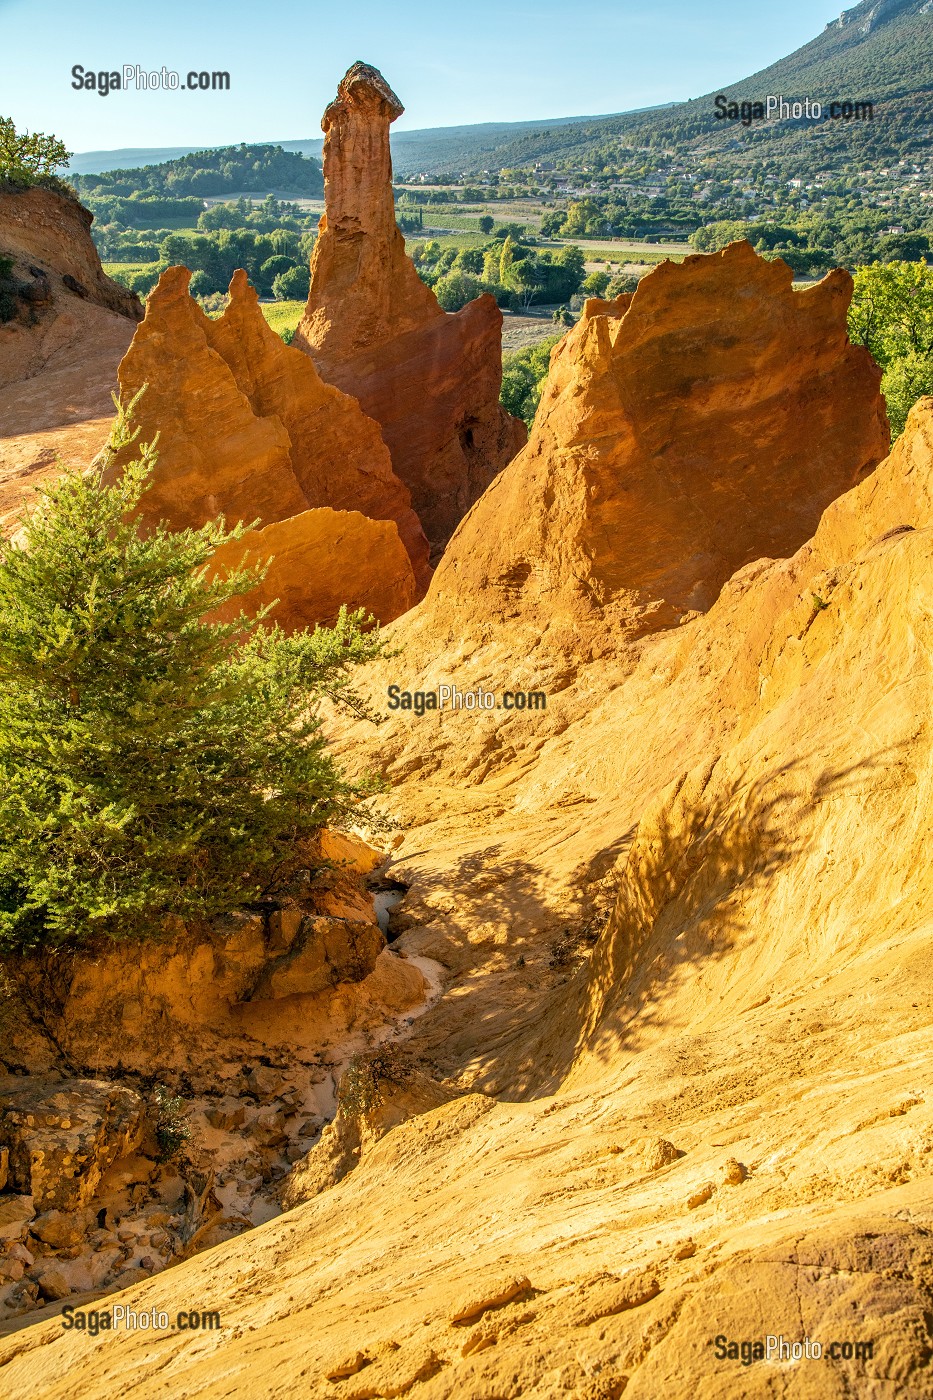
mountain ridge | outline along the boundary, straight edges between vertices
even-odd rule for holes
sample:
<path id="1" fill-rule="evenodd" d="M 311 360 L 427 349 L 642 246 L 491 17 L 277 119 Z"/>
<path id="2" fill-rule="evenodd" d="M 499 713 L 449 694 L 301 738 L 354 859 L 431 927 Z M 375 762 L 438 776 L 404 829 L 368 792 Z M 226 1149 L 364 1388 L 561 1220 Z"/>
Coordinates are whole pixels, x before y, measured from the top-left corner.
<path id="1" fill-rule="evenodd" d="M 802 140 L 817 135 L 825 148 L 820 155 L 883 154 L 896 136 L 912 148 L 928 144 L 930 135 L 929 105 L 911 110 L 911 100 L 933 91 L 933 7 L 928 0 L 862 0 L 806 44 L 752 75 L 727 83 L 708 93 L 653 114 L 623 114 L 572 132 L 555 130 L 502 147 L 498 153 L 504 166 L 540 160 L 584 160 L 615 142 L 688 148 L 695 143 L 704 150 L 723 152 L 738 142 L 745 155 L 758 153 L 766 145 L 768 155 L 801 152 Z M 827 104 L 835 100 L 870 101 L 880 108 L 872 122 L 833 122 L 824 115 L 822 122 L 793 121 L 758 123 L 744 129 L 739 123 L 717 121 L 713 103 L 719 92 L 733 101 L 763 101 L 771 92 L 792 101 L 806 97 Z"/>
<path id="2" fill-rule="evenodd" d="M 392 151 L 396 174 L 466 172 L 545 162 L 579 164 L 622 143 L 681 147 L 712 142 L 712 150 L 724 151 L 738 140 L 743 156 L 754 155 L 766 144 L 769 155 L 786 153 L 794 159 L 808 149 L 801 143 L 817 134 L 821 145 L 820 156 L 842 161 L 862 152 L 869 157 L 888 155 L 894 142 L 908 150 L 924 148 L 933 133 L 929 103 L 915 100 L 933 92 L 933 3 L 929 0 L 863 0 L 828 23 L 819 35 L 768 66 L 692 99 L 603 115 L 428 128 L 392 134 Z M 825 103 L 845 99 L 869 101 L 880 107 L 873 122 L 794 122 L 756 124 L 748 128 L 716 121 L 713 100 L 720 91 L 733 100 L 763 100 L 771 91 L 792 100 L 808 97 Z M 98 173 L 107 167 L 98 162 L 123 152 L 88 152 L 72 160 L 72 173 Z M 270 143 L 306 155 L 321 156 L 321 139 Z"/>
<path id="3" fill-rule="evenodd" d="M 73 155 L 66 171 L 67 175 L 108 173 L 119 168 L 127 168 L 129 163 L 141 167 L 162 163 L 200 152 L 209 153 L 227 148 L 223 146 L 193 146 L 177 147 L 137 147 L 83 152 Z M 392 133 L 393 154 L 407 145 L 419 146 L 426 140 L 454 140 L 463 133 L 481 133 L 486 136 L 528 128 L 536 130 L 546 127 L 604 120 L 627 113 L 546 118 L 517 122 L 485 122 L 446 127 L 430 127 Z M 281 147 L 285 151 L 320 158 L 323 148 L 323 137 L 290 140 L 246 143 Z M 647 112 L 655 108 L 632 109 Z"/>

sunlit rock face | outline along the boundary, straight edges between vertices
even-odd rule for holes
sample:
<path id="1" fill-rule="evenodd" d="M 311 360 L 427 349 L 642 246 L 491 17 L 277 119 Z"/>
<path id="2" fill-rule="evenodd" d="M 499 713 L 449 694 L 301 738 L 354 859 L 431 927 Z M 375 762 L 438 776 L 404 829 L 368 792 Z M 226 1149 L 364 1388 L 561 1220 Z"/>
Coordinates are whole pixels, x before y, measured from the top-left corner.
<path id="1" fill-rule="evenodd" d="M 176 528 L 198 526 L 222 514 L 230 524 L 256 525 L 245 540 L 255 559 L 272 560 L 262 587 L 251 601 L 278 602 L 273 619 L 288 629 L 332 621 L 341 603 L 364 608 L 384 623 L 408 609 L 429 580 L 428 547 L 406 488 L 394 472 L 377 424 L 347 395 L 322 381 L 309 357 L 289 348 L 268 326 L 244 273 L 238 271 L 231 282 L 229 306 L 217 321 L 209 319 L 188 292 L 189 271 L 182 267 L 167 269 L 148 301 L 146 315 L 120 368 L 121 398 L 126 405 L 146 386 L 133 411 L 142 442 L 158 439 L 158 460 L 139 512 L 150 527 L 163 519 Z M 232 547 L 222 555 L 228 563 L 241 558 L 244 550 Z M 132 445 L 115 459 L 115 470 L 137 450 Z"/>
<path id="2" fill-rule="evenodd" d="M 324 378 L 357 398 L 365 412 L 379 422 L 396 471 L 411 491 L 413 504 L 436 553 L 444 545 L 468 509 L 525 441 L 525 425 L 505 412 L 498 401 L 501 384 L 501 314 L 492 297 L 486 294 L 453 315 L 444 314 L 431 290 L 419 279 L 395 220 L 388 128 L 404 108 L 377 69 L 358 62 L 347 72 L 323 118 L 326 211 L 312 259 L 310 292 L 306 312 L 293 341 L 312 356 Z"/>
<path id="3" fill-rule="evenodd" d="M 795 292 L 785 263 L 765 261 L 744 241 L 715 254 L 662 264 L 642 280 L 634 296 L 586 303 L 582 319 L 556 348 L 529 442 L 464 522 L 434 578 L 431 599 L 456 598 L 459 614 L 535 619 L 544 628 L 562 617 L 577 621 L 613 612 L 627 631 L 656 630 L 711 606 L 728 577 L 755 559 L 791 555 L 813 532 L 824 509 L 885 457 L 889 436 L 878 370 L 866 349 L 849 344 L 845 320 L 852 287 L 850 274 L 838 268 L 813 287 Z"/>
<path id="4" fill-rule="evenodd" d="M 116 387 L 117 367 L 144 312 L 138 297 L 105 275 L 90 232 L 93 216 L 76 198 L 42 187 L 19 189 L 5 185 L 0 192 L 0 259 L 10 260 L 15 294 L 12 319 L 0 324 L 0 534 L 12 534 L 24 506 L 34 498 L 34 488 L 59 475 L 62 465 L 84 467 L 106 442 L 113 411 L 111 393 Z"/>

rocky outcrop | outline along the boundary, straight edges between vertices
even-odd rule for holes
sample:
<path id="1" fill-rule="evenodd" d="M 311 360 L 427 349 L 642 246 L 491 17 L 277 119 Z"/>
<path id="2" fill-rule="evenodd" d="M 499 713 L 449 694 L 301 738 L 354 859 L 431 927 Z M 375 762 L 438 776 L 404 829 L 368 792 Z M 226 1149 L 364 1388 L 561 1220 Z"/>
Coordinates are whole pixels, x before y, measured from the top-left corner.
<path id="1" fill-rule="evenodd" d="M 231 546 L 220 556 L 224 562 L 241 557 L 245 547 L 264 558 L 274 557 L 261 592 L 262 602 L 281 599 L 275 619 L 288 629 L 331 620 L 342 603 L 365 607 L 384 623 L 406 611 L 428 579 L 428 547 L 405 488 L 392 471 L 390 458 L 377 426 L 350 397 L 322 382 L 309 358 L 287 347 L 263 320 L 256 295 L 241 272 L 232 279 L 229 305 L 221 319 L 212 322 L 188 293 L 189 271 L 181 267 L 167 270 L 148 300 L 146 315 L 120 368 L 121 395 L 125 404 L 146 384 L 135 414 L 143 442 L 158 436 L 158 462 L 139 511 L 145 523 L 167 520 L 174 528 L 200 525 L 222 513 L 230 524 L 259 522 L 242 546 Z M 114 471 L 133 452 L 131 447 L 113 461 Z"/>
<path id="2" fill-rule="evenodd" d="M 135 321 L 141 320 L 143 312 L 138 296 L 122 287 L 105 274 L 90 233 L 93 216 L 74 196 L 41 187 L 19 189 L 6 186 L 0 192 L 0 255 L 15 259 L 14 276 L 22 272 L 21 298 L 28 305 L 58 307 L 69 296 Z M 47 283 L 47 292 L 38 295 L 37 283 Z"/>
<path id="3" fill-rule="evenodd" d="M 359 62 L 347 72 L 323 118 L 326 211 L 312 259 L 310 292 L 306 312 L 293 342 L 311 355 L 325 379 L 356 397 L 367 414 L 379 421 L 395 470 L 411 491 L 413 503 L 432 546 L 439 551 L 467 510 L 526 439 L 524 425 L 506 413 L 498 403 L 501 380 L 501 313 L 487 294 L 453 315 L 446 316 L 405 253 L 404 239 L 395 221 L 388 128 L 404 109 L 379 71 Z"/>
<path id="4" fill-rule="evenodd" d="M 105 443 L 113 411 L 111 394 L 117 387 L 116 369 L 143 312 L 139 299 L 105 276 L 90 234 L 92 215 L 71 196 L 39 187 L 21 189 L 0 186 L 0 258 L 12 259 L 16 310 L 14 320 L 0 324 L 0 531 L 10 532 L 32 488 L 60 471 L 59 459 L 71 466 L 84 466 Z"/>
<path id="5" fill-rule="evenodd" d="M 197 527 L 223 513 L 229 524 L 278 521 L 307 510 L 310 504 L 291 468 L 289 436 L 279 417 L 259 414 L 237 385 L 233 372 L 210 343 L 211 321 L 187 291 L 191 273 L 184 267 L 168 268 L 147 300 L 146 315 L 119 367 L 120 397 L 125 404 L 147 385 L 134 414 L 141 441 L 153 441 L 158 434 L 159 460 L 141 505 L 141 519 L 153 525 L 165 520 L 174 528 Z M 124 455 L 132 458 L 132 447 Z"/>
<path id="6" fill-rule="evenodd" d="M 492 1108 L 492 1101 L 473 1095 L 468 1106 L 459 1102 L 461 1096 L 411 1065 L 392 1046 L 353 1061 L 340 1082 L 336 1116 L 323 1130 L 320 1140 L 303 1159 L 296 1163 L 282 1187 L 281 1202 L 288 1211 L 328 1189 L 346 1176 L 387 1132 L 402 1123 L 455 1101 L 474 1118 Z"/>
<path id="7" fill-rule="evenodd" d="M 40 1081 L 12 1078 L 0 1084 L 0 1141 L 9 1150 L 8 1190 L 30 1198 L 36 1212 L 81 1210 L 94 1196 L 103 1175 L 112 1164 L 138 1147 L 148 1126 L 147 1110 L 138 1094 L 123 1086 L 88 1080 L 64 1081 L 50 1085 Z"/>
<path id="8" fill-rule="evenodd" d="M 748 243 L 735 243 L 715 256 L 696 256 L 657 267 L 630 298 L 586 304 L 582 319 L 555 349 L 530 442 L 464 521 L 435 576 L 428 605 L 439 611 L 456 606 L 458 622 L 518 619 L 539 629 L 577 626 L 591 618 L 632 633 L 666 627 L 710 607 L 728 577 L 754 559 L 789 555 L 809 537 L 827 505 L 878 464 L 888 448 L 888 433 L 878 371 L 867 351 L 847 342 L 846 313 L 853 284 L 840 268 L 812 287 L 796 292 L 787 266 L 759 258 Z"/>
<path id="9" fill-rule="evenodd" d="M 411 502 L 410 492 L 395 473 L 377 423 L 367 416 L 350 396 L 323 382 L 309 358 L 290 348 L 272 331 L 259 309 L 258 298 L 242 270 L 232 277 L 229 303 L 223 315 L 206 327 L 209 344 L 224 360 L 257 416 L 278 417 L 289 436 L 291 468 L 310 506 L 346 512 L 355 511 L 372 520 L 394 521 L 411 562 L 420 594 L 430 581 L 427 541 Z"/>
<path id="10" fill-rule="evenodd" d="M 670 448 L 661 454 L 639 380 L 613 372 L 625 335 L 638 332 L 648 363 L 662 323 L 607 308 L 585 318 L 570 363 L 558 353 L 545 407 L 552 438 L 535 435 L 526 464 L 541 551 L 571 645 L 549 670 L 546 707 L 527 712 L 392 713 L 368 750 L 354 727 L 331 728 L 346 763 L 381 764 L 410 823 L 391 869 L 407 886 L 403 960 L 441 956 L 456 981 L 406 1038 L 403 1064 L 382 1052 L 350 1062 L 333 1127 L 299 1156 L 283 1195 L 291 1213 L 128 1290 L 121 1303 L 141 1310 L 224 1293 L 223 1346 L 197 1348 L 178 1330 L 159 1336 L 161 1370 L 153 1381 L 153 1338 L 138 1329 L 121 1337 L 120 1385 L 146 1395 L 161 1386 L 290 1396 L 298 1373 L 312 1396 L 423 1396 L 438 1400 L 574 1393 L 584 1400 L 696 1396 L 928 1394 L 932 1348 L 933 1105 L 922 1073 L 930 1055 L 933 771 L 933 398 L 918 403 L 893 451 L 873 470 L 869 448 L 882 436 L 876 376 L 839 333 L 839 277 L 794 298 L 777 283 L 778 316 L 757 301 L 765 379 L 727 373 L 725 321 L 694 322 L 696 359 L 654 364 L 692 375 L 657 399 Z M 412 691 L 445 680 L 497 690 L 541 683 L 527 642 L 546 615 L 531 575 L 471 575 L 466 538 L 485 501 L 454 540 L 445 586 L 393 628 Z M 39 1374 L 48 1396 L 111 1397 L 111 1341 L 65 1331 L 54 1318 L 0 1344 L 4 1394 L 31 1400 Z M 862 480 L 824 507 L 812 535 L 795 546 L 804 483 L 868 468 Z M 753 451 L 745 467 L 775 518 L 758 519 L 742 496 L 741 422 L 796 486 L 785 490 Z M 708 260 L 714 277 L 747 264 L 750 285 L 729 281 L 739 328 L 761 272 L 746 249 Z M 568 554 L 604 592 L 586 611 L 569 590 L 550 512 L 563 524 Z M 613 448 L 639 508 L 597 514 L 614 481 L 600 452 Z M 807 411 L 811 478 L 781 424 L 784 399 Z M 650 498 L 659 523 L 694 552 L 680 577 L 648 530 Z M 0 1198 L 0 1243 L 30 1229 L 28 1197 Z M 693 534 L 639 463 L 667 460 Z M 268 1089 L 304 1049 L 281 1041 L 275 1066 L 255 1063 L 245 1080 Z M 660 628 L 651 605 L 673 608 L 685 585 L 717 594 Z M 283 1142 L 285 1109 L 263 1104 L 253 1121 L 269 1143 Z M 43 1297 L 65 1296 L 65 1265 L 57 1261 L 35 1278 Z M 378 663 L 360 686 L 377 703 L 399 668 Z M 767 1359 L 749 1349 L 774 1334 L 800 1351 Z M 726 490 L 716 493 L 712 437 L 719 425 Z M 776 320 L 799 337 L 784 356 L 774 349 Z M 768 540 L 784 540 L 780 558 L 745 556 Z M 698 369 L 705 332 L 714 376 L 705 384 Z M 240 1110 L 224 1099 L 208 1121 L 229 1122 Z M 836 346 L 824 360 L 809 315 Z M 359 917 L 351 891 L 344 914 L 318 908 L 315 917 Z M 720 586 L 716 558 L 742 561 Z M 269 1318 L 265 1347 L 256 1348 L 256 1314 Z M 792 356 L 811 363 L 809 381 L 793 377 Z M 517 509 L 503 516 L 499 534 L 522 527 Z M 700 447 L 696 477 L 686 475 L 689 443 Z M 666 299 L 672 326 L 691 301 Z M 837 438 L 849 442 L 850 466 L 832 456 Z M 1 1268 L 34 1267 L 5 1248 Z M 108 966 L 100 997 L 127 974 Z M 547 476 L 548 441 L 564 471 Z M 720 509 L 737 538 L 715 530 Z M 677 274 L 690 292 L 697 265 Z M 637 456 L 635 430 L 655 455 Z M 481 588 L 497 613 L 483 619 Z"/>
<path id="11" fill-rule="evenodd" d="M 274 901 L 206 927 L 193 928 L 141 945 L 106 944 L 75 957 L 7 959 L 4 968 L 0 1054 L 19 1071 L 0 1078 L 0 1324 L 65 1298 L 78 1304 L 133 1283 L 278 1213 L 278 1190 L 294 1164 L 305 1157 L 333 1112 L 335 1083 L 350 1055 L 395 1032 L 395 1023 L 422 1010 L 430 984 L 419 962 L 398 956 L 384 945 L 367 879 L 386 857 L 355 836 L 324 830 L 308 851 L 316 867 L 296 872 Z M 44 1055 L 38 1047 L 30 1029 L 44 1031 Z"/>
<path id="12" fill-rule="evenodd" d="M 324 148 L 325 212 L 312 264 L 312 289 L 299 337 L 328 370 L 398 336 L 421 329 L 428 321 L 446 319 L 432 291 L 422 282 L 405 251 L 405 240 L 396 223 L 389 138 L 389 126 L 405 111 L 402 104 L 378 70 L 361 62 L 352 65 L 338 86 L 337 96 L 323 114 Z"/>
<path id="13" fill-rule="evenodd" d="M 294 1019 L 301 1006 L 308 1015 L 321 995 L 344 983 L 360 983 L 372 973 L 386 942 L 370 909 L 361 908 L 355 917 L 322 915 L 306 908 L 290 906 L 267 913 L 239 914 L 209 928 L 190 929 L 146 945 L 117 945 L 74 960 L 64 979 L 59 1013 L 54 1024 L 56 1044 L 72 1063 L 148 1073 L 176 1073 L 193 1063 L 226 1063 L 293 1044 L 311 1050 L 322 1037 L 315 1034 L 311 1014 L 307 1036 L 294 1034 Z M 15 1032 L 4 1054 L 21 1054 Z M 323 1022 L 327 1019 L 326 999 L 321 1005 Z"/>
<path id="14" fill-rule="evenodd" d="M 180 925 L 147 942 L 111 942 L 47 964 L 39 954 L 5 963 L 15 994 L 4 1006 L 3 1062 L 42 1069 L 59 1064 L 100 1071 L 176 1075 L 201 1065 L 207 1085 L 251 1057 L 287 1054 L 290 1063 L 315 1058 L 323 1047 L 346 1034 L 347 1019 L 365 1025 L 373 1004 L 400 1010 L 424 1000 L 426 981 L 419 969 L 388 950 L 365 879 L 378 855 L 359 838 L 323 831 L 307 854 L 312 864 L 260 907 L 238 911 L 208 924 Z M 45 1061 L 34 1048 L 37 1023 L 46 1032 Z M 17 1005 L 30 1011 L 10 1021 L 9 1010 Z"/>
<path id="15" fill-rule="evenodd" d="M 246 533 L 216 552 L 213 565 L 218 569 L 235 569 L 244 563 L 269 561 L 265 576 L 254 590 L 217 611 L 218 620 L 231 620 L 242 611 L 249 617 L 271 604 L 270 620 L 288 631 L 313 628 L 315 624 L 332 625 L 342 605 L 362 610 L 383 622 L 399 616 L 413 604 L 416 590 L 410 559 L 392 521 L 370 519 L 356 511 L 336 511 L 326 508 L 309 511 Z"/>
<path id="16" fill-rule="evenodd" d="M 445 764 L 427 780 L 414 760 L 395 785 L 415 823 L 398 866 L 414 884 L 405 947 L 440 948 L 464 973 L 404 1046 L 409 1064 L 439 1073 L 460 1098 L 418 1111 L 370 1144 L 345 1113 L 296 1170 L 293 1213 L 129 1293 L 129 1305 L 170 1307 L 181 1286 L 197 1297 L 224 1282 L 229 1332 L 220 1363 L 192 1354 L 184 1338 L 164 1337 L 176 1385 L 211 1382 L 287 1395 L 294 1368 L 306 1368 L 319 1394 L 416 1393 L 446 1398 L 569 1392 L 588 1398 L 764 1394 L 774 1374 L 821 1400 L 846 1392 L 924 1395 L 929 1391 L 933 1109 L 919 1073 L 928 1057 L 933 879 L 930 862 L 933 563 L 933 400 L 924 401 L 885 463 L 825 511 L 815 536 L 788 559 L 756 561 L 736 573 L 704 616 L 625 644 L 625 668 L 581 665 L 540 719 L 498 734 L 480 786 L 462 780 L 461 730 L 446 716 L 433 727 Z M 0 1347 L 8 1393 L 30 1397 L 37 1369 L 54 1357 L 70 1367 L 54 1394 L 108 1395 L 111 1384 L 86 1342 L 50 1322 Z M 781 1366 L 715 1353 L 714 1337 L 738 1345 L 772 1336 L 848 1348 Z M 614 913 L 576 970 L 557 959 L 554 940 L 590 925 L 594 877 L 612 877 Z M 148 1385 L 152 1341 L 131 1333 L 120 1356 L 124 1384 Z M 279 1311 L 278 1331 L 264 1360 L 247 1328 L 258 1307 Z M 372 1105 L 372 1080 L 351 1096 Z"/>

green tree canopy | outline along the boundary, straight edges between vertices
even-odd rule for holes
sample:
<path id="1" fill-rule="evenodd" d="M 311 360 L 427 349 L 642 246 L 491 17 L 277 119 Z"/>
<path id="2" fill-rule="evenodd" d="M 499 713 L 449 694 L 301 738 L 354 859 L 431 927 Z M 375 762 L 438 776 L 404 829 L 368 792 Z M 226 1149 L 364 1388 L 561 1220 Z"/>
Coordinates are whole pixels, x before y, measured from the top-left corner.
<path id="1" fill-rule="evenodd" d="M 69 161 L 71 154 L 57 137 L 41 133 L 18 133 L 11 118 L 0 117 L 0 173 L 9 177 L 31 180 L 37 176 L 52 176 Z"/>
<path id="2" fill-rule="evenodd" d="M 608 299 L 615 299 L 624 293 L 633 293 L 637 288 L 639 279 L 636 275 L 620 273 L 611 279 L 607 287 L 605 294 Z"/>
<path id="3" fill-rule="evenodd" d="M 849 312 L 849 333 L 852 340 L 867 347 L 883 370 L 882 389 L 886 397 L 892 432 L 896 437 L 902 432 L 910 408 L 922 394 L 929 393 L 933 384 L 933 269 L 922 262 L 901 262 L 872 263 L 857 269 L 854 276 L 854 293 Z"/>
<path id="4" fill-rule="evenodd" d="M 457 255 L 453 267 L 456 270 L 479 276 L 483 272 L 484 260 L 484 255 L 482 250 L 478 248 L 464 248 Z"/>
<path id="5" fill-rule="evenodd" d="M 506 235 L 500 254 L 499 271 L 499 279 L 504 285 L 508 285 L 511 267 L 514 261 L 515 248 L 514 241 L 511 235 Z"/>
<path id="6" fill-rule="evenodd" d="M 606 272 L 601 270 L 590 273 L 584 280 L 581 286 L 581 291 L 586 295 L 592 297 L 604 297 L 610 284 L 610 275 Z"/>
<path id="7" fill-rule="evenodd" d="M 272 281 L 272 293 L 277 300 L 306 300 L 310 287 L 310 272 L 307 265 L 300 264 L 278 273 Z"/>
<path id="8" fill-rule="evenodd" d="M 44 492 L 18 543 L 0 547 L 0 946 L 19 947 L 108 936 L 155 936 L 170 916 L 209 916 L 259 897 L 296 859 L 303 843 L 318 826 L 360 817 L 368 787 L 346 782 L 325 747 L 315 709 L 322 694 L 355 706 L 349 683 L 351 663 L 379 654 L 379 635 L 361 631 L 362 617 L 342 614 L 334 628 L 289 635 L 256 621 L 212 621 L 217 609 L 246 594 L 259 578 L 256 570 L 211 574 L 215 549 L 243 532 L 218 523 L 174 533 L 160 527 L 143 538 L 131 520 L 155 461 L 154 447 L 145 447 L 113 484 L 105 468 L 66 476 Z M 120 418 L 113 448 L 132 440 Z"/>
<path id="9" fill-rule="evenodd" d="M 503 356 L 503 376 L 500 400 L 509 413 L 524 419 L 527 425 L 531 427 L 548 371 L 551 351 L 561 337 L 554 336 L 510 354 Z"/>
<path id="10" fill-rule="evenodd" d="M 271 293 L 275 280 L 280 274 L 288 272 L 299 266 L 296 260 L 284 254 L 277 254 L 262 263 L 258 271 L 257 282 L 257 289 L 261 295 L 267 296 Z"/>
<path id="11" fill-rule="evenodd" d="M 436 280 L 434 287 L 434 291 L 440 305 L 446 311 L 451 312 L 459 310 L 470 301 L 479 296 L 483 289 L 477 277 L 466 272 L 453 270 Z"/>

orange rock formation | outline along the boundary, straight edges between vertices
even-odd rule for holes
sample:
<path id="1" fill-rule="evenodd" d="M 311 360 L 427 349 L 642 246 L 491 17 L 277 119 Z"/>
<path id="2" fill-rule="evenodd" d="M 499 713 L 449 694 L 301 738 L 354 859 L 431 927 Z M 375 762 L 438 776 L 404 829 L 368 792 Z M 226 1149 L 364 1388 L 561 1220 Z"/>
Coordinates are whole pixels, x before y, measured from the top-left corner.
<path id="1" fill-rule="evenodd" d="M 594 309 L 557 350 L 532 443 L 462 525 L 425 600 L 390 629 L 401 656 L 376 662 L 360 683 L 365 698 L 385 710 L 387 686 L 547 690 L 545 709 L 390 713 L 376 736 L 346 720 L 331 730 L 348 764 L 384 770 L 407 829 L 389 870 L 408 891 L 397 913 L 397 955 L 441 962 L 448 984 L 394 1058 L 384 1046 L 345 1078 L 336 1119 L 285 1184 L 286 1216 L 124 1290 L 121 1304 L 173 1314 L 187 1297 L 221 1308 L 223 1329 L 192 1342 L 177 1329 L 153 1337 L 138 1329 L 120 1337 L 119 1385 L 145 1400 L 172 1387 L 211 1396 L 304 1394 L 345 1399 L 478 1400 L 570 1396 L 586 1400 L 929 1395 L 932 1346 L 933 1108 L 926 1085 L 931 1009 L 933 746 L 933 398 L 916 405 L 903 436 L 872 471 L 885 434 L 876 370 L 844 338 L 845 278 L 792 294 L 787 274 L 740 248 L 647 277 L 628 307 Z M 0 1344 L 0 1376 L 11 1400 L 112 1396 L 114 1338 L 64 1329 L 56 1317 Z M 825 1347 L 824 1356 L 746 1366 L 714 1345 L 775 1336 Z M 529 647 L 554 596 L 556 646 Z"/>
<path id="2" fill-rule="evenodd" d="M 671 625 L 685 615 L 708 609 L 729 575 L 758 557 L 789 555 L 812 533 L 823 509 L 883 458 L 889 440 L 878 370 L 866 350 L 849 344 L 845 327 L 852 279 L 839 268 L 811 288 L 795 293 L 787 265 L 758 258 L 748 243 L 735 243 L 718 255 L 662 264 L 642 280 L 635 296 L 587 304 L 582 319 L 555 349 L 531 439 L 462 525 L 439 567 L 431 592 L 441 612 L 456 596 L 458 617 L 531 619 L 542 629 L 608 615 L 635 631 Z"/>
<path id="3" fill-rule="evenodd" d="M 825 1400 L 840 1394 L 929 1393 L 933 1110 L 921 1076 L 928 1055 L 933 887 L 929 866 L 931 761 L 929 636 L 933 602 L 933 400 L 922 402 L 886 463 L 826 511 L 813 538 L 789 559 L 756 561 L 733 577 L 704 617 L 632 642 L 623 667 L 579 665 L 546 711 L 507 728 L 492 714 L 484 771 L 463 777 L 464 735 L 477 716 L 447 715 L 433 726 L 441 766 L 431 777 L 402 762 L 395 796 L 413 823 L 396 871 L 412 885 L 401 951 L 443 960 L 449 992 L 418 1024 L 405 1050 L 445 1082 L 422 1094 L 418 1070 L 375 1070 L 376 1099 L 344 1110 L 294 1176 L 301 1204 L 281 1219 L 125 1291 L 121 1304 L 171 1311 L 184 1296 L 221 1300 L 224 1332 L 197 1351 L 177 1332 L 158 1338 L 174 1382 L 205 1394 L 290 1396 L 299 1367 L 309 1394 L 456 1400 L 527 1396 L 748 1397 L 783 1389 Z M 51 1320 L 0 1344 L 5 1394 L 110 1397 L 112 1349 Z M 778 1367 L 717 1358 L 713 1337 L 849 1343 L 845 1353 Z M 138 1331 L 122 1338 L 121 1385 L 155 1397 L 151 1338 Z M 271 1316 L 258 1351 L 250 1326 L 260 1308 Z M 456 650 L 439 661 L 455 679 Z"/>
<path id="4" fill-rule="evenodd" d="M 498 404 L 501 381 L 501 315 L 492 297 L 484 295 L 457 313 L 446 316 L 405 253 L 404 239 L 395 221 L 388 128 L 404 109 L 378 70 L 359 62 L 349 69 L 323 119 L 326 212 L 311 263 L 311 286 L 306 312 L 293 342 L 311 355 L 324 377 L 357 398 L 365 411 L 379 422 L 396 471 L 410 489 L 416 511 L 433 546 L 442 547 L 466 511 L 525 440 L 525 427 Z"/>
<path id="5" fill-rule="evenodd" d="M 270 561 L 267 573 L 256 589 L 217 612 L 220 619 L 230 619 L 242 611 L 251 616 L 268 604 L 275 604 L 269 618 L 288 631 L 313 628 L 316 623 L 332 626 L 342 605 L 364 609 L 382 622 L 396 618 L 411 607 L 415 590 L 410 560 L 393 521 L 371 519 L 357 511 L 337 511 L 322 506 L 248 532 L 238 541 L 225 545 L 213 556 L 217 567 L 235 569 L 245 562 Z"/>
<path id="6" fill-rule="evenodd" d="M 428 543 L 411 503 L 410 491 L 396 475 L 377 423 L 362 412 L 352 398 L 322 381 L 309 358 L 289 348 L 269 326 L 258 307 L 258 296 L 241 270 L 231 281 L 229 304 L 224 314 L 206 328 L 211 348 L 223 357 L 257 416 L 279 417 L 289 437 L 291 467 L 310 506 L 357 512 L 373 520 L 394 520 L 408 553 L 421 592 L 429 582 Z"/>
<path id="7" fill-rule="evenodd" d="M 59 471 L 58 458 L 73 466 L 84 466 L 105 443 L 112 414 L 111 392 L 117 388 L 116 369 L 143 311 L 139 299 L 105 276 L 89 232 L 93 216 L 72 197 L 39 187 L 0 193 L 0 256 L 13 259 L 13 275 L 20 290 L 18 314 L 13 321 L 0 325 L 0 530 L 10 531 L 32 488 Z"/>
<path id="8" fill-rule="evenodd" d="M 353 399 L 322 382 L 309 358 L 287 347 L 267 325 L 243 273 L 234 275 L 228 308 L 217 322 L 208 318 L 188 292 L 189 270 L 168 268 L 148 300 L 146 316 L 119 370 L 124 403 L 147 385 L 136 412 L 144 442 L 159 434 L 158 463 L 140 511 L 147 522 L 166 520 L 177 528 L 200 524 L 222 513 L 229 522 L 260 523 L 246 542 L 260 556 L 277 551 L 262 589 L 263 599 L 281 598 L 276 620 L 290 628 L 331 619 L 341 603 L 367 607 L 383 622 L 407 609 L 429 577 L 427 544 L 411 506 L 409 493 L 395 475 L 377 424 L 363 414 Z"/>

